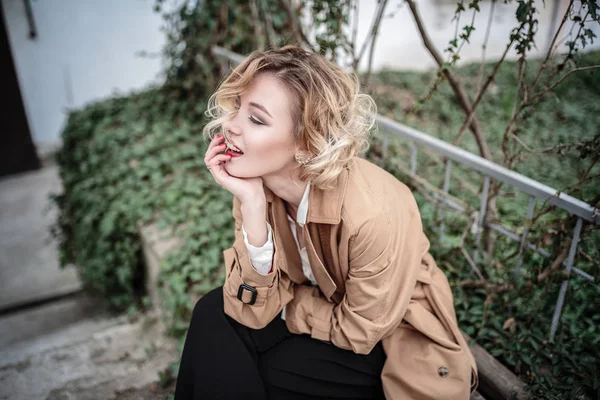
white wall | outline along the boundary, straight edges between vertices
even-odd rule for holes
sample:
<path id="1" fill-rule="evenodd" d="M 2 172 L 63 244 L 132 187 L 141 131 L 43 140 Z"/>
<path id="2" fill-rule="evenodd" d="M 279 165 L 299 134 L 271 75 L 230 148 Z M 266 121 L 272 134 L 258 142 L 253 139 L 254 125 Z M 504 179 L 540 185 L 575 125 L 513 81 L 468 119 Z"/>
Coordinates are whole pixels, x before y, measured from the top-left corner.
<path id="1" fill-rule="evenodd" d="M 437 65 L 423 45 L 409 7 L 403 2 L 390 1 L 387 8 L 388 12 L 393 11 L 400 3 L 400 7 L 393 18 L 385 19 L 380 26 L 380 34 L 376 46 L 373 65 L 374 69 L 391 68 L 423 70 Z M 455 24 L 452 20 L 457 1 L 453 0 L 416 0 L 420 15 L 432 41 L 441 53 L 446 48 L 454 35 Z M 518 4 L 515 0 L 510 5 L 497 0 L 495 7 L 493 21 L 486 55 L 486 59 L 494 60 L 500 57 L 508 42 L 511 29 L 517 26 L 515 12 Z M 548 36 L 551 27 L 552 7 L 555 1 L 559 2 L 559 19 L 561 18 L 570 0 L 545 0 L 537 0 L 539 27 L 536 37 L 537 48 L 531 49 L 530 56 L 541 56 L 546 50 L 549 43 Z M 479 60 L 490 10 L 491 0 L 480 2 L 481 12 L 477 14 L 474 24 L 476 30 L 472 32 L 471 44 L 460 50 L 461 62 Z M 360 46 L 368 32 L 377 2 L 373 0 L 359 0 L 359 27 L 358 32 Z M 595 23 L 588 26 L 598 37 L 593 46 L 586 46 L 586 50 L 600 47 L 600 24 Z M 470 24 L 471 11 L 467 10 L 462 16 L 459 27 Z M 516 59 L 516 54 L 513 50 L 509 55 L 509 59 Z M 366 55 L 361 68 L 366 68 Z M 557 20 L 555 31 L 559 24 Z M 569 23 L 566 27 L 571 28 Z M 567 33 L 568 29 L 562 31 Z"/>
<path id="2" fill-rule="evenodd" d="M 154 0 L 30 0 L 38 34 L 35 40 L 29 39 L 29 28 L 23 0 L 2 0 L 6 26 L 20 86 L 33 140 L 42 153 L 60 144 L 59 133 L 64 126 L 67 108 L 78 108 L 88 102 L 113 94 L 115 90 L 123 92 L 141 88 L 153 82 L 161 82 L 162 58 L 141 58 L 135 54 L 140 51 L 160 52 L 165 40 L 164 35 L 159 29 L 162 24 L 161 16 L 153 11 Z"/>
<path id="3" fill-rule="evenodd" d="M 90 101 L 111 95 L 116 90 L 124 92 L 162 81 L 161 73 L 163 60 L 159 57 L 151 59 L 136 56 L 137 51 L 160 52 L 165 40 L 164 33 L 159 29 L 162 24 L 161 16 L 153 11 L 154 0 L 30 0 L 39 36 L 33 40 L 28 39 L 29 28 L 23 0 L 2 0 L 9 39 L 33 139 L 41 153 L 58 145 L 60 132 L 64 125 L 66 108 L 78 108 Z M 384 19 L 374 58 L 374 68 L 424 69 L 433 67 L 434 63 L 422 43 L 407 5 L 401 2 L 389 2 L 389 10 L 401 5 L 393 19 Z M 454 32 L 453 16 L 456 0 L 417 0 L 420 12 L 433 42 L 441 51 L 446 47 Z M 497 58 L 503 51 L 511 29 L 515 26 L 515 4 L 504 5 L 498 0 L 487 55 L 488 59 Z M 463 60 L 479 60 L 490 3 L 486 1 L 481 3 L 481 12 L 476 19 L 472 42 L 460 52 Z M 559 1 L 561 10 L 565 9 L 568 0 L 546 0 L 546 6 L 538 0 L 540 26 L 537 38 L 538 53 L 546 49 L 551 16 L 552 1 Z M 376 0 L 360 0 L 359 38 L 365 38 L 376 4 Z M 599 38 L 593 47 L 600 48 L 600 26 L 592 26 Z M 468 11 L 462 19 L 467 20 Z"/>

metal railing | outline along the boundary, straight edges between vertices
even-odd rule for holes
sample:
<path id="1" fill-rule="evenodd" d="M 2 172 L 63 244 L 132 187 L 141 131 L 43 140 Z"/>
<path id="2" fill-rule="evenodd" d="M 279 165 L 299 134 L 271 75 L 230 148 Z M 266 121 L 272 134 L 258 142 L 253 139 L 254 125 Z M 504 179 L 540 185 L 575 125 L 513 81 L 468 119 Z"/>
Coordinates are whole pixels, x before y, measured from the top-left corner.
<path id="1" fill-rule="evenodd" d="M 451 174 L 452 161 L 467 167 L 482 174 L 484 178 L 483 187 L 480 197 L 480 206 L 473 258 L 476 262 L 481 233 L 484 227 L 491 178 L 512 186 L 530 195 L 526 220 L 531 221 L 533 217 L 536 201 L 541 201 L 547 204 L 551 204 L 576 216 L 577 220 L 573 233 L 567 259 L 563 264 L 566 276 L 562 283 L 552 319 L 550 337 L 554 338 L 557 330 L 564 303 L 570 275 L 574 273 L 587 280 L 592 282 L 596 281 L 594 277 L 574 266 L 575 258 L 582 228 L 584 221 L 600 226 L 600 210 L 584 202 L 516 172 L 510 170 L 474 154 L 436 138 L 380 115 L 375 118 L 379 126 L 384 129 L 384 155 L 389 142 L 387 135 L 394 134 L 412 142 L 410 168 L 411 174 L 416 175 L 416 162 L 418 150 L 418 144 L 447 158 L 445 169 L 443 192 L 448 194 Z M 526 240 L 530 229 L 526 227 L 521 235 L 516 235 L 497 223 L 493 223 L 485 226 L 513 240 L 520 242 L 515 269 L 515 277 L 519 277 L 522 264 L 523 251 L 527 248 L 548 258 L 551 254 L 543 248 L 539 248 Z M 449 207 L 462 212 L 464 208 L 442 197 L 440 201 Z M 444 219 L 444 212 L 441 216 L 442 221 L 440 227 L 443 233 Z"/>
<path id="2" fill-rule="evenodd" d="M 483 176 L 483 186 L 480 196 L 480 204 L 474 241 L 473 260 L 477 263 L 479 242 L 484 228 L 489 228 L 508 238 L 520 243 L 515 268 L 515 278 L 519 277 L 523 260 L 524 250 L 534 251 L 546 258 L 552 256 L 547 250 L 538 247 L 528 241 L 529 227 L 525 228 L 521 235 L 516 234 L 497 223 L 486 224 L 486 216 L 489 192 L 492 179 L 514 187 L 530 196 L 526 218 L 530 222 L 534 215 L 536 202 L 541 201 L 566 211 L 577 218 L 567 258 L 562 264 L 564 268 L 566 276 L 561 285 L 551 324 L 550 337 L 554 338 L 557 330 L 563 308 L 570 277 L 572 273 L 592 282 L 596 283 L 596 278 L 574 266 L 575 258 L 582 228 L 584 222 L 600 226 L 600 210 L 584 202 L 516 172 L 503 167 L 479 156 L 378 114 L 376 118 L 379 127 L 383 128 L 383 154 L 386 155 L 389 144 L 389 134 L 411 141 L 410 174 L 417 177 L 417 165 L 418 145 L 446 157 L 444 180 L 442 191 L 446 196 L 436 196 L 436 200 L 448 207 L 461 212 L 465 212 L 465 207 L 448 198 L 453 162 L 478 172 Z M 241 62 L 245 57 L 219 47 L 213 47 L 213 54 L 234 64 Z M 445 227 L 445 210 L 441 210 L 440 235 L 443 236 Z M 476 268 L 475 264 L 470 267 Z"/>

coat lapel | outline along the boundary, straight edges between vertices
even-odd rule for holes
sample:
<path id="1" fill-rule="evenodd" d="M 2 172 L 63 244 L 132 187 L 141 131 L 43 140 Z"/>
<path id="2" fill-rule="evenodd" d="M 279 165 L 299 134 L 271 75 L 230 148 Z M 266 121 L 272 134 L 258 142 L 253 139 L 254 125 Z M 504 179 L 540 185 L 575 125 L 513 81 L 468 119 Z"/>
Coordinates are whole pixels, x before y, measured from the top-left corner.
<path id="1" fill-rule="evenodd" d="M 347 186 L 349 172 L 347 168 L 342 170 L 333 188 L 326 190 L 317 188 L 311 185 L 311 189 L 309 194 L 309 198 L 307 222 L 336 225 L 340 223 L 341 219 L 341 212 Z"/>
<path id="2" fill-rule="evenodd" d="M 327 270 L 324 264 L 323 246 L 321 245 L 319 232 L 318 231 L 318 224 L 311 223 L 304 226 L 304 233 L 307 253 L 311 266 L 312 271 L 318 285 L 325 296 L 330 299 L 337 287 L 331 276 Z"/>
<path id="3" fill-rule="evenodd" d="M 271 217 L 275 239 L 282 246 L 284 254 L 277 255 L 281 267 L 288 275 L 293 282 L 301 283 L 307 280 L 302 271 L 302 266 L 300 256 L 297 248 L 296 243 L 290 228 L 285 207 L 282 200 L 274 195 L 271 205 Z"/>

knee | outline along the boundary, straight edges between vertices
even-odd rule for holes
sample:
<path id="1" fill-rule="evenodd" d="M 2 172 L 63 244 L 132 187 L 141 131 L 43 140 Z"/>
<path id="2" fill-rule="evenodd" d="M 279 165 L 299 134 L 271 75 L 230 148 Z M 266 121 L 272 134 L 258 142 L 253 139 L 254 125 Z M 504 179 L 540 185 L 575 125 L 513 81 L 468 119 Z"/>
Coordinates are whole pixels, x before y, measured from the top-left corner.
<path id="1" fill-rule="evenodd" d="M 223 294 L 223 287 L 221 286 L 214 289 L 199 299 L 196 304 L 193 311 L 192 319 L 205 319 L 213 315 L 223 314 L 224 310 L 223 303 L 224 305 Z"/>

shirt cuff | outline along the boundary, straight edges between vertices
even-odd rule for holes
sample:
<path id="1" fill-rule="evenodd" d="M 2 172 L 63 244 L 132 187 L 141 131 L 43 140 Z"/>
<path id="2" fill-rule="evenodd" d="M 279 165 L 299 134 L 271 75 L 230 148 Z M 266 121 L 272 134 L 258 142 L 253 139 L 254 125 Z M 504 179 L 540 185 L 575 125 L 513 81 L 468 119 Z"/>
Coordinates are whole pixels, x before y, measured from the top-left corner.
<path id="1" fill-rule="evenodd" d="M 242 231 L 245 244 L 248 250 L 250 260 L 255 270 L 262 275 L 268 275 L 271 270 L 274 248 L 272 237 L 272 229 L 269 223 L 266 223 L 268 233 L 267 242 L 263 246 L 259 247 L 253 246 L 248 241 L 247 234 L 242 224 Z"/>

